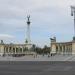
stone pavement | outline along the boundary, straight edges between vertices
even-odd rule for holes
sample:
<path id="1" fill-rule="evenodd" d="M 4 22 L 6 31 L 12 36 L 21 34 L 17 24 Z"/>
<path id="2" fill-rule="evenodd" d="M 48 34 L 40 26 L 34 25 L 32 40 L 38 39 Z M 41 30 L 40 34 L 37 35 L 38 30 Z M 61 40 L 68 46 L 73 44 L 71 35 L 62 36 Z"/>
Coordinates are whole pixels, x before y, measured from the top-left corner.
<path id="1" fill-rule="evenodd" d="M 75 75 L 75 62 L 65 61 L 58 61 L 60 62 L 54 61 L 0 61 L 0 75 Z"/>
<path id="2" fill-rule="evenodd" d="M 75 55 L 57 55 L 50 57 L 46 56 L 48 55 L 42 56 L 43 55 L 38 55 L 37 58 L 34 58 L 34 56 L 30 56 L 18 57 L 13 57 L 9 56 L 5 57 L 0 57 L 0 75 L 75 75 Z"/>
<path id="3" fill-rule="evenodd" d="M 41 55 L 36 55 L 38 56 L 34 58 L 34 56 L 29 56 L 17 57 L 13 57 L 9 56 L 3 57 L 0 56 L 0 61 L 75 61 L 75 55 L 57 55 L 48 57 L 48 55 L 43 56 Z"/>

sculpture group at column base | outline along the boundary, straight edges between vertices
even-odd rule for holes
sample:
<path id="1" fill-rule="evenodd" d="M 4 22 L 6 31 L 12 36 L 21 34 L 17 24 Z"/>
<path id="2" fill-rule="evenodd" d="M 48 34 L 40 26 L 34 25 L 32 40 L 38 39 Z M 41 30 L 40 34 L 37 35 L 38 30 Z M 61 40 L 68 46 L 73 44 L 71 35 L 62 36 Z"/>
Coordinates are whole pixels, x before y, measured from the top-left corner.
<path id="1" fill-rule="evenodd" d="M 75 41 L 75 35 L 73 38 L 73 41 Z"/>

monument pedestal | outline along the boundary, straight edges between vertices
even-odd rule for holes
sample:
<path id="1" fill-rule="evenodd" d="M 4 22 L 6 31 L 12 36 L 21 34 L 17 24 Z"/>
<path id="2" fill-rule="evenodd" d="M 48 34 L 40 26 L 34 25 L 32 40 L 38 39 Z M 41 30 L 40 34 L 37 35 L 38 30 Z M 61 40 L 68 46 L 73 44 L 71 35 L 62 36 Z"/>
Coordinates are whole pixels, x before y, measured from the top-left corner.
<path id="1" fill-rule="evenodd" d="M 75 35 L 73 38 L 73 41 L 75 41 Z"/>

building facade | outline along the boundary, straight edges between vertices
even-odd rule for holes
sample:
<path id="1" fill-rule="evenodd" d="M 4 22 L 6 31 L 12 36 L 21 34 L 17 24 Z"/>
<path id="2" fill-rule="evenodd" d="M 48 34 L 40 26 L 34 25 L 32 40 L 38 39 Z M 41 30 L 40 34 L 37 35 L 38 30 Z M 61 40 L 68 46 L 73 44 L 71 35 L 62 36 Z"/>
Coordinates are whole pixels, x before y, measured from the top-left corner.
<path id="1" fill-rule="evenodd" d="M 32 44 L 3 44 L 5 43 L 2 44 L 1 42 L 0 47 L 0 55 L 3 56 L 10 55 L 14 56 L 19 55 L 32 54 L 32 51 L 31 53 L 30 49 L 32 46 Z"/>
<path id="2" fill-rule="evenodd" d="M 49 53 L 54 54 L 75 54 L 75 38 L 73 38 L 73 40 L 69 42 L 56 42 L 56 37 L 52 38 L 50 38 L 51 42 L 51 52 Z"/>

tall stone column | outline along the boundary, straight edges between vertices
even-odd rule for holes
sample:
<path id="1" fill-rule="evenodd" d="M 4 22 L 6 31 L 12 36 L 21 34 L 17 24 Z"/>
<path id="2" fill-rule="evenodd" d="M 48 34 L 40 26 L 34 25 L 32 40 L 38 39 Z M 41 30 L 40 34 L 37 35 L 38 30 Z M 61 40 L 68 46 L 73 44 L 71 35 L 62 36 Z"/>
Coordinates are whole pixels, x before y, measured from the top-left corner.
<path id="1" fill-rule="evenodd" d="M 26 32 L 27 36 L 25 43 L 26 41 L 26 44 L 30 44 L 31 40 L 30 39 L 30 22 L 31 24 L 30 20 L 30 16 L 31 15 L 27 16 L 27 34 Z"/>

